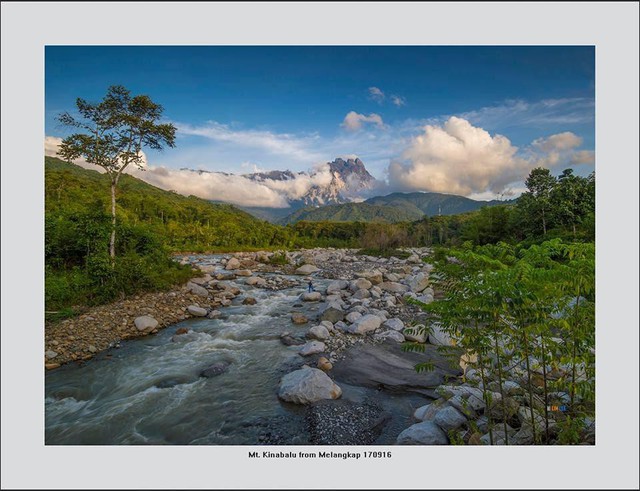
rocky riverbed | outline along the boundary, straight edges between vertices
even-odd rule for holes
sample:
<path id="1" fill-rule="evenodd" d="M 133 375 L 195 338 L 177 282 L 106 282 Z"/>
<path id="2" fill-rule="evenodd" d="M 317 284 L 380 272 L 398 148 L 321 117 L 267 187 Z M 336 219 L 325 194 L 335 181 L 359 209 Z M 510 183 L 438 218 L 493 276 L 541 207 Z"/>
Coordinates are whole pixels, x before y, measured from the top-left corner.
<path id="1" fill-rule="evenodd" d="M 399 444 L 446 444 L 457 441 L 469 444 L 533 443 L 534 433 L 540 434 L 544 404 L 536 400 L 533 409 L 522 393 L 522 370 L 515 369 L 503 386 L 502 395 L 490 384 L 492 405 L 488 407 L 475 370 L 467 370 L 465 383 L 460 386 L 462 371 L 470 360 L 436 324 L 429 323 L 425 313 L 408 299 L 430 304 L 437 295 L 430 283 L 429 249 L 409 249 L 407 259 L 361 256 L 355 250 L 317 249 L 282 253 L 259 252 L 218 255 L 182 255 L 175 259 L 194 268 L 192 280 L 173 291 L 140 295 L 92 309 L 76 318 L 45 326 L 45 367 L 51 370 L 72 361 L 83 363 L 101 352 L 101 360 L 116 357 L 123 340 L 153 335 L 172 325 L 170 336 L 144 344 L 147 349 L 163 351 L 153 361 L 140 352 L 132 367 L 114 367 L 113 384 L 130 371 L 148 373 L 123 393 L 123 400 L 162 400 L 160 407 L 171 407 L 193 397 L 192 407 L 205 412 L 192 415 L 197 422 L 208 412 L 208 420 L 163 437 L 133 436 L 123 428 L 113 443 L 177 443 L 366 444 L 391 442 Z M 98 403 L 60 375 L 49 392 L 52 441 L 79 442 L 90 432 L 85 432 L 76 438 L 73 414 L 88 396 L 91 403 Z M 183 424 L 172 411 L 154 416 L 152 435 Z M 103 419 L 96 420 L 90 443 L 112 442 L 113 435 L 102 436 Z M 208 399 L 201 384 L 216 386 L 215 393 L 229 392 L 228 401 Z M 405 340 L 423 344 L 423 353 L 406 352 L 400 349 Z M 100 418 L 110 418 L 116 402 L 108 398 L 101 403 L 106 411 Z M 414 365 L 428 361 L 433 369 L 417 374 Z M 131 426 L 137 429 L 145 417 L 132 415 Z M 219 430 L 201 435 L 202 427 L 221 425 Z M 506 410 L 509 426 L 496 427 Z M 245 392 L 247 376 L 255 386 L 255 392 Z M 437 347 L 445 345 L 452 356 L 446 358 Z M 285 253 L 287 264 L 274 264 L 274 257 L 282 258 Z M 240 404 L 232 413 L 226 402 Z M 592 421 L 583 431 L 596 432 Z M 254 414 L 261 403 L 265 414 Z M 566 394 L 553 395 L 561 403 Z M 98 381 L 101 368 L 94 366 Z M 161 363 L 157 369 L 148 363 Z M 294 415 L 295 424 L 286 419 Z"/>

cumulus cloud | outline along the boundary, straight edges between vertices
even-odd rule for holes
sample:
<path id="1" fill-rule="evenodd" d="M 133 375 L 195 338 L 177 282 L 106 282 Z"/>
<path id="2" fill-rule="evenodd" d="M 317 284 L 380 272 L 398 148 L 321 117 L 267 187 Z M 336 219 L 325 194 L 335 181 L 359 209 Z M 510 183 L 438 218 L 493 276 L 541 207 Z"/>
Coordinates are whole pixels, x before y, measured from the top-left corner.
<path id="1" fill-rule="evenodd" d="M 369 93 L 369 98 L 375 101 L 380 104 L 382 104 L 383 103 L 385 99 L 385 95 L 383 91 L 377 87 L 373 86 L 374 87 L 369 87 L 368 91 Z"/>
<path id="2" fill-rule="evenodd" d="M 570 162 L 572 165 L 589 164 L 593 164 L 595 161 L 595 152 L 587 150 L 583 150 L 575 152 L 571 155 Z"/>
<path id="3" fill-rule="evenodd" d="M 564 151 L 572 149 L 581 145 L 583 139 L 571 132 L 562 132 L 564 133 L 555 134 L 545 138 L 540 138 L 533 141 L 532 146 L 536 147 L 545 152 L 560 151 Z"/>
<path id="4" fill-rule="evenodd" d="M 392 95 L 391 97 L 391 101 L 394 105 L 398 107 L 406 105 L 406 101 L 405 98 L 397 95 Z"/>
<path id="5" fill-rule="evenodd" d="M 492 135 L 482 128 L 474 126 L 463 118 L 450 117 L 443 125 L 426 125 L 422 134 L 412 139 L 400 158 L 393 160 L 389 166 L 388 172 L 390 187 L 399 190 L 428 191 L 462 195 L 486 199 L 490 196 L 502 195 L 507 196 L 513 194 L 508 185 L 524 179 L 535 166 L 552 168 L 561 165 L 574 165 L 593 162 L 594 158 L 592 151 L 577 151 L 576 147 L 582 144 L 582 139 L 571 132 L 565 132 L 534 140 L 531 145 L 521 151 L 504 136 L 498 134 Z"/>
<path id="6" fill-rule="evenodd" d="M 364 124 L 368 123 L 373 124 L 380 128 L 384 128 L 384 124 L 381 116 L 377 114 L 372 113 L 367 116 L 363 114 L 360 114 L 354 111 L 350 111 L 345 117 L 342 126 L 349 131 L 356 131 L 361 129 Z"/>
<path id="7" fill-rule="evenodd" d="M 491 136 L 485 129 L 472 126 L 467 120 L 451 116 L 442 126 L 427 125 L 424 129 L 424 133 L 414 138 L 410 145 L 402 154 L 402 161 L 393 161 L 389 167 L 389 178 L 391 186 L 409 190 L 425 190 L 437 192 L 466 195 L 483 192 L 489 190 L 498 192 L 506 185 L 522 175 L 527 167 L 527 162 L 515 155 L 519 148 L 513 146 L 507 137 L 500 135 Z"/>
<path id="8" fill-rule="evenodd" d="M 163 189 L 173 191 L 185 195 L 193 195 L 205 199 L 223 201 L 242 206 L 285 208 L 289 206 L 286 197 L 277 190 L 271 188 L 264 183 L 254 181 L 244 176 L 214 172 L 202 172 L 184 169 L 178 170 L 160 166 L 156 167 L 151 166 L 145 171 L 133 171 L 133 175 L 153 185 Z"/>

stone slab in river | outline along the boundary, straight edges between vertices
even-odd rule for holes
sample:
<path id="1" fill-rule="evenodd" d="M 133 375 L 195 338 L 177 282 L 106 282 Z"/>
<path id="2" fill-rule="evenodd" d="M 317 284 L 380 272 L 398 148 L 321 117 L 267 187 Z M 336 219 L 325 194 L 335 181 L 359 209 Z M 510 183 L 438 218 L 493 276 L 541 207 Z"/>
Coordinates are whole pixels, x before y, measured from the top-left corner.
<path id="1" fill-rule="evenodd" d="M 315 340 L 307 342 L 300 350 L 299 353 L 302 356 L 307 356 L 325 351 L 326 347 L 324 343 L 320 341 Z"/>
<path id="2" fill-rule="evenodd" d="M 336 362 L 332 373 L 336 381 L 358 386 L 381 388 L 391 391 L 400 392 L 416 392 L 435 398 L 434 389 L 445 382 L 449 378 L 454 378 L 460 375 L 461 371 L 458 366 L 452 366 L 451 361 L 438 352 L 436 347 L 425 345 L 425 353 L 406 352 L 402 351 L 400 343 L 390 340 L 374 345 L 362 344 L 351 347 L 344 353 L 345 358 Z M 434 365 L 434 370 L 417 373 L 414 368 L 416 364 L 430 360 Z"/>
<path id="3" fill-rule="evenodd" d="M 301 299 L 306 302 L 316 302 L 321 300 L 323 295 L 319 292 L 307 292 L 302 294 Z"/>
<path id="4" fill-rule="evenodd" d="M 284 401 L 299 404 L 307 404 L 326 399 L 336 399 L 340 397 L 342 393 L 341 388 L 326 374 L 321 370 L 314 368 L 302 368 L 286 375 L 281 379 L 278 397 Z"/>

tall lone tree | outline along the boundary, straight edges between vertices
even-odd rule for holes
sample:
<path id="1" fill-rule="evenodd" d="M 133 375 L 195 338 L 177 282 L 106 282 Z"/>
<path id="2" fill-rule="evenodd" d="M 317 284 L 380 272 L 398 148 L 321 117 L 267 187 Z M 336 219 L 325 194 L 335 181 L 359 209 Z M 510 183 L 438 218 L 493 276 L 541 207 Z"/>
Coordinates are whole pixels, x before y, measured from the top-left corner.
<path id="1" fill-rule="evenodd" d="M 58 154 L 68 162 L 82 157 L 89 163 L 102 167 L 109 176 L 111 184 L 111 203 L 112 225 L 109 248 L 109 254 L 113 261 L 115 257 L 116 219 L 116 191 L 120 176 L 130 164 L 143 169 L 144 158 L 141 150 L 145 147 L 161 151 L 165 146 L 174 148 L 176 128 L 171 124 L 158 124 L 164 108 L 160 105 L 155 103 L 146 95 L 131 96 L 130 91 L 121 85 L 110 86 L 102 101 L 98 103 L 90 103 L 80 97 L 76 101 L 77 109 L 81 117 L 77 118 L 66 112 L 57 117 L 63 125 L 78 128 L 84 131 L 70 135 L 62 141 Z"/>
<path id="2" fill-rule="evenodd" d="M 556 184 L 556 178 L 552 176 L 549 169 L 543 168 L 535 168 L 530 173 L 525 183 L 529 193 L 533 199 L 533 202 L 536 212 L 539 213 L 542 221 L 543 235 L 546 235 L 549 218 L 549 213 L 551 209 L 551 194 Z"/>

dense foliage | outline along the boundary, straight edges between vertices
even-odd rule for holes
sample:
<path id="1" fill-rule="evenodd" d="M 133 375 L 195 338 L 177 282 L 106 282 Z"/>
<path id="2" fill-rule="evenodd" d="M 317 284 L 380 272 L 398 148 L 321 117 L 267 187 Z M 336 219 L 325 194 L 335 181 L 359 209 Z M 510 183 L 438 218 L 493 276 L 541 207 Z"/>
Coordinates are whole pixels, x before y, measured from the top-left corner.
<path id="1" fill-rule="evenodd" d="M 523 426 L 529 425 L 534 443 L 580 443 L 595 413 L 595 251 L 593 243 L 566 244 L 557 238 L 531 247 L 514 247 L 502 242 L 496 245 L 474 246 L 468 242 L 463 248 L 441 251 L 436 266 L 436 286 L 445 293 L 444 299 L 424 306 L 438 325 L 456 341 L 456 348 L 440 348 L 460 356 L 459 346 L 475 357 L 473 362 L 467 356 L 467 366 L 476 368 L 475 382 L 483 390 L 486 406 L 501 405 L 496 417 L 490 417 L 489 436 L 494 440 L 494 424 L 503 429 L 500 437 L 510 444 L 507 429 L 511 418 L 515 417 L 508 406 L 507 380 L 516 381 L 524 391 L 516 396 L 525 409 Z M 501 394 L 497 401 L 490 401 L 493 393 Z"/>
<path id="2" fill-rule="evenodd" d="M 295 223 L 302 220 L 307 221 L 361 222 L 376 222 L 391 223 L 416 220 L 423 216 L 422 212 L 417 212 L 399 207 L 380 205 L 375 205 L 364 202 L 362 203 L 350 203 L 318 207 L 311 207 L 298 210 L 285 218 L 282 222 L 286 224 L 291 223 Z"/>

